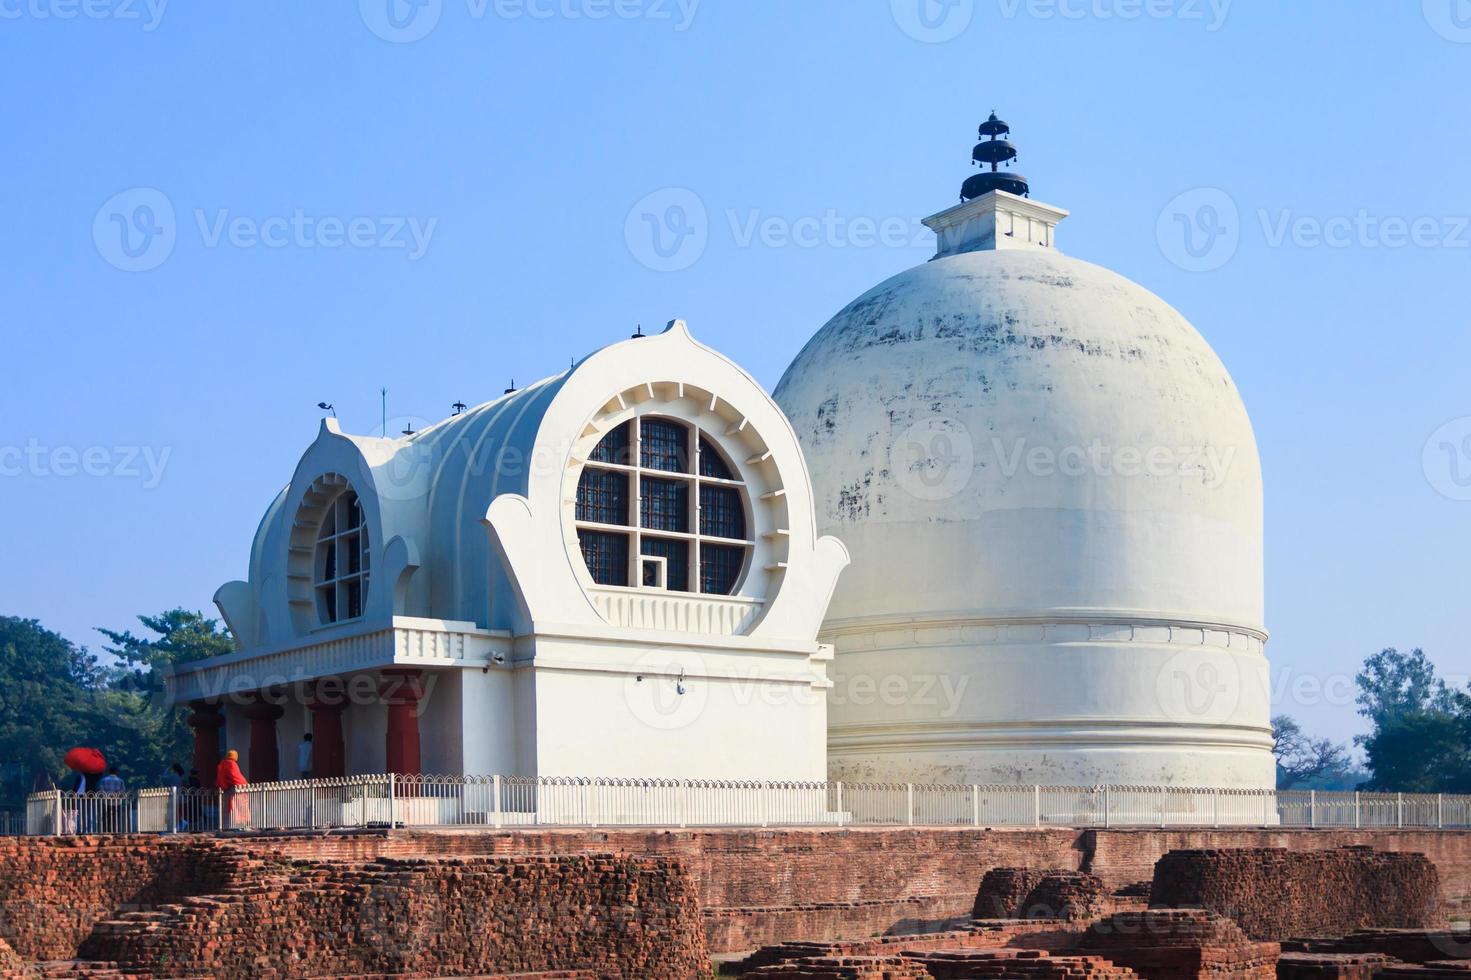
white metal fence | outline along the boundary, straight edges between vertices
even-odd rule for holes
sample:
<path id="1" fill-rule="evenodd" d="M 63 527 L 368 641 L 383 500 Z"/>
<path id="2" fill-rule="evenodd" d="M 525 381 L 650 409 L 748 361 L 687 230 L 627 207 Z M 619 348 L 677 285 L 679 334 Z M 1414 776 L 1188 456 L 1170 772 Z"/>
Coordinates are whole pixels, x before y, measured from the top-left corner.
<path id="1" fill-rule="evenodd" d="M 20 831 L 28 834 L 149 833 L 391 827 L 655 826 L 659 827 L 880 826 L 1184 827 L 1189 826 L 1238 826 L 1471 828 L 1471 796 L 1124 786 L 1070 787 L 1052 786 L 529 777 L 365 776 L 252 785 L 232 793 L 211 790 L 147 789 L 121 794 L 72 794 L 56 791 L 31 795 Z"/>

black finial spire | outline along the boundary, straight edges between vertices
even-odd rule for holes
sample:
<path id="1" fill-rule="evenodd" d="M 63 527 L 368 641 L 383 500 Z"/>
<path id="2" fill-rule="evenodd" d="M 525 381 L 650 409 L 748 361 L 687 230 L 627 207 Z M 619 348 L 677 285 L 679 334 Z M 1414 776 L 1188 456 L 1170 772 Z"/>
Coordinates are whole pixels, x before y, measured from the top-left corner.
<path id="1" fill-rule="evenodd" d="M 1010 127 L 992 111 L 987 120 L 980 125 L 978 131 L 981 141 L 974 147 L 972 158 L 976 165 L 990 164 L 990 169 L 973 175 L 963 183 L 960 196 L 963 201 L 969 201 L 994 190 L 1001 190 L 1024 197 L 1029 195 L 1029 186 L 1025 176 L 1015 172 L 1003 173 L 998 170 L 998 164 L 1006 163 L 1008 167 L 1018 154 L 1013 144 L 1003 137 L 1010 134 Z"/>

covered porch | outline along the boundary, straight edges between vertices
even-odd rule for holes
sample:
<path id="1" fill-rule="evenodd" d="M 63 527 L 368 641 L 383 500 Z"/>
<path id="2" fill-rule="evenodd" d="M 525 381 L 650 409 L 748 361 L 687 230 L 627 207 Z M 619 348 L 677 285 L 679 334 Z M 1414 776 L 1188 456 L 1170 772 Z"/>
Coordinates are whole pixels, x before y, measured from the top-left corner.
<path id="1" fill-rule="evenodd" d="M 514 762 L 511 717 L 510 633 L 480 629 L 472 623 L 395 616 L 389 621 L 349 623 L 279 648 L 233 654 L 179 666 L 166 686 L 172 704 L 189 707 L 188 723 L 194 731 L 193 764 L 204 787 L 214 788 L 216 766 L 225 750 L 238 750 L 242 770 L 253 784 L 305 778 L 328 779 L 374 772 L 410 776 L 426 772 L 494 771 Z M 503 718 L 485 717 L 482 706 L 475 724 L 466 724 L 466 705 L 504 704 Z M 311 765 L 302 772 L 298 752 L 305 734 L 312 734 Z M 494 737 L 502 726 L 506 738 Z"/>

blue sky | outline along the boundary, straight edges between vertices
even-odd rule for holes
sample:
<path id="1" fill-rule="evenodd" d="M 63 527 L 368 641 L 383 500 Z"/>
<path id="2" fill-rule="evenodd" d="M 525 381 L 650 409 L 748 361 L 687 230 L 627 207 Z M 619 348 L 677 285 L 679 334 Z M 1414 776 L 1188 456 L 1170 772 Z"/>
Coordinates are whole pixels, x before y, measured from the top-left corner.
<path id="1" fill-rule="evenodd" d="M 93 629 L 178 604 L 206 609 L 217 585 L 244 575 L 251 533 L 332 401 L 349 431 L 377 430 L 383 385 L 394 431 L 563 368 L 571 357 L 677 316 L 771 387 L 809 335 L 860 291 L 932 253 L 914 221 L 953 202 L 979 121 L 995 106 L 1010 123 L 1036 198 L 1071 209 L 1059 246 L 1144 284 L 1184 312 L 1218 350 L 1244 393 L 1262 451 L 1267 493 L 1267 603 L 1279 704 L 1314 729 L 1345 738 L 1359 729 L 1349 690 L 1357 662 L 1383 645 L 1424 646 L 1447 674 L 1468 672 L 1467 546 L 1471 523 L 1470 307 L 1471 3 L 1218 0 L 471 0 L 183 3 L 178 0 L 0 0 L 0 125 L 6 141 L 0 234 L 4 381 L 0 394 L 0 612 L 32 617 L 95 648 Z M 662 215 L 662 250 L 641 225 L 643 213 Z"/>

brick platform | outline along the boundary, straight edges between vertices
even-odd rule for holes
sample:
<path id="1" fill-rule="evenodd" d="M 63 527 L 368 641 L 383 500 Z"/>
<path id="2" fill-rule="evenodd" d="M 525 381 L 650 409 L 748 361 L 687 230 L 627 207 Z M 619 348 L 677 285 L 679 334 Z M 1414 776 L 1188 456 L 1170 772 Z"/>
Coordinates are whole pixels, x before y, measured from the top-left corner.
<path id="1" fill-rule="evenodd" d="M 980 878 L 993 867 L 1080 870 L 1097 875 L 1110 890 L 1152 879 L 1155 862 L 1171 849 L 1270 847 L 1309 852 L 1357 844 L 1388 852 L 1422 852 L 1437 866 L 1448 908 L 1471 911 L 1471 832 L 1458 830 L 1209 829 L 848 828 L 844 829 L 608 830 L 559 829 L 503 831 L 483 830 L 342 834 L 323 839 L 275 838 L 271 846 L 314 859 L 442 854 L 493 854 L 611 853 L 678 856 L 692 873 L 706 915 L 707 935 L 711 951 L 724 952 L 811 934 L 813 906 L 827 906 L 821 931 L 833 938 L 856 938 L 880 932 L 912 930 L 915 905 L 923 904 L 926 929 L 971 914 Z M 894 921 L 879 928 L 883 902 L 893 903 Z M 1114 898 L 1114 910 L 1127 909 L 1130 903 Z M 743 918 L 741 909 L 760 910 Z"/>
<path id="2" fill-rule="evenodd" d="M 1094 980 L 1138 980 L 1138 975 L 1129 969 L 1095 956 L 1056 956 L 1040 951 L 1011 950 L 996 952 L 940 952 L 916 957 L 934 980 L 1028 980 L 1071 980 L 1075 978 L 1090 978 Z"/>
<path id="3" fill-rule="evenodd" d="M 1307 940 L 1285 944 L 1290 948 L 1315 953 L 1344 953 L 1348 954 L 1381 953 L 1399 961 L 1421 964 L 1429 962 L 1471 959 L 1471 932 L 1461 930 L 1435 929 L 1368 929 L 1356 931 L 1344 937 Z"/>
<path id="4" fill-rule="evenodd" d="M 1205 910 L 1154 910 L 1119 913 L 1094 923 L 1079 940 L 1076 952 L 1100 956 L 1131 969 L 1146 980 L 1188 980 L 1192 978 L 1214 978 L 1218 980 L 1274 980 L 1280 947 L 1276 943 L 1251 941 L 1233 922 Z"/>
<path id="5" fill-rule="evenodd" d="M 98 924 L 80 950 L 84 957 L 117 962 L 127 970 L 230 977 L 311 977 L 370 974 L 440 976 L 587 969 L 602 975 L 671 978 L 695 977 L 709 966 L 694 891 L 679 864 L 670 860 L 578 855 L 553 858 L 384 860 L 367 865 L 303 863 L 256 876 L 223 894 L 196 898 Z"/>
<path id="6" fill-rule="evenodd" d="M 72 958 L 95 922 L 220 891 L 254 868 L 296 859 L 364 864 L 383 858 L 582 855 L 611 854 L 675 859 L 686 867 L 701 911 L 708 947 L 717 952 L 744 950 L 793 938 L 852 939 L 946 928 L 969 917 L 984 873 L 998 867 L 1088 872 L 1112 890 L 1111 907 L 1141 901 L 1126 888 L 1152 874 L 1154 860 L 1172 848 L 1213 849 L 1269 844 L 1307 853 L 1331 850 L 1345 843 L 1368 843 L 1387 851 L 1423 850 L 1439 870 L 1444 897 L 1454 906 L 1471 891 L 1471 833 L 1457 831 L 1208 830 L 1138 830 L 865 828 L 861 829 L 583 830 L 346 831 L 327 834 L 233 836 L 223 841 L 178 838 L 40 839 L 0 841 L 0 933 L 25 960 Z M 1036 942 L 1023 935 L 1015 943 Z"/>
<path id="7" fill-rule="evenodd" d="M 1278 848 L 1187 850 L 1169 852 L 1156 864 L 1150 903 L 1156 907 L 1204 907 L 1234 919 L 1248 935 L 1256 939 L 1279 940 L 1302 936 L 1340 936 L 1362 927 L 1427 927 L 1443 923 L 1440 881 L 1436 867 L 1422 854 L 1377 852 L 1365 847 L 1347 847 L 1324 851 L 1296 852 Z"/>
<path id="8" fill-rule="evenodd" d="M 761 968 L 745 975 L 752 978 L 779 978 L 783 980 L 875 980 L 932 980 L 931 975 L 923 966 L 910 960 L 895 956 L 891 957 L 821 957 Z"/>
<path id="9" fill-rule="evenodd" d="M 1283 952 L 1279 958 L 1277 968 L 1277 980 L 1372 980 L 1381 968 L 1394 963 L 1393 959 L 1383 954 L 1367 953 L 1359 954 L 1309 953 L 1303 952 Z"/>
<path id="10" fill-rule="evenodd" d="M 1450 961 L 1434 961 L 1423 964 L 1402 964 L 1385 967 L 1377 973 L 1376 977 L 1386 980 L 1468 980 L 1471 976 L 1471 960 L 1452 960 Z"/>
<path id="11" fill-rule="evenodd" d="M 277 860 L 206 838 L 133 837 L 0 838 L 0 936 L 26 961 L 64 960 L 71 958 L 96 922 L 131 909 L 145 908 L 193 896 L 218 892 Z"/>

